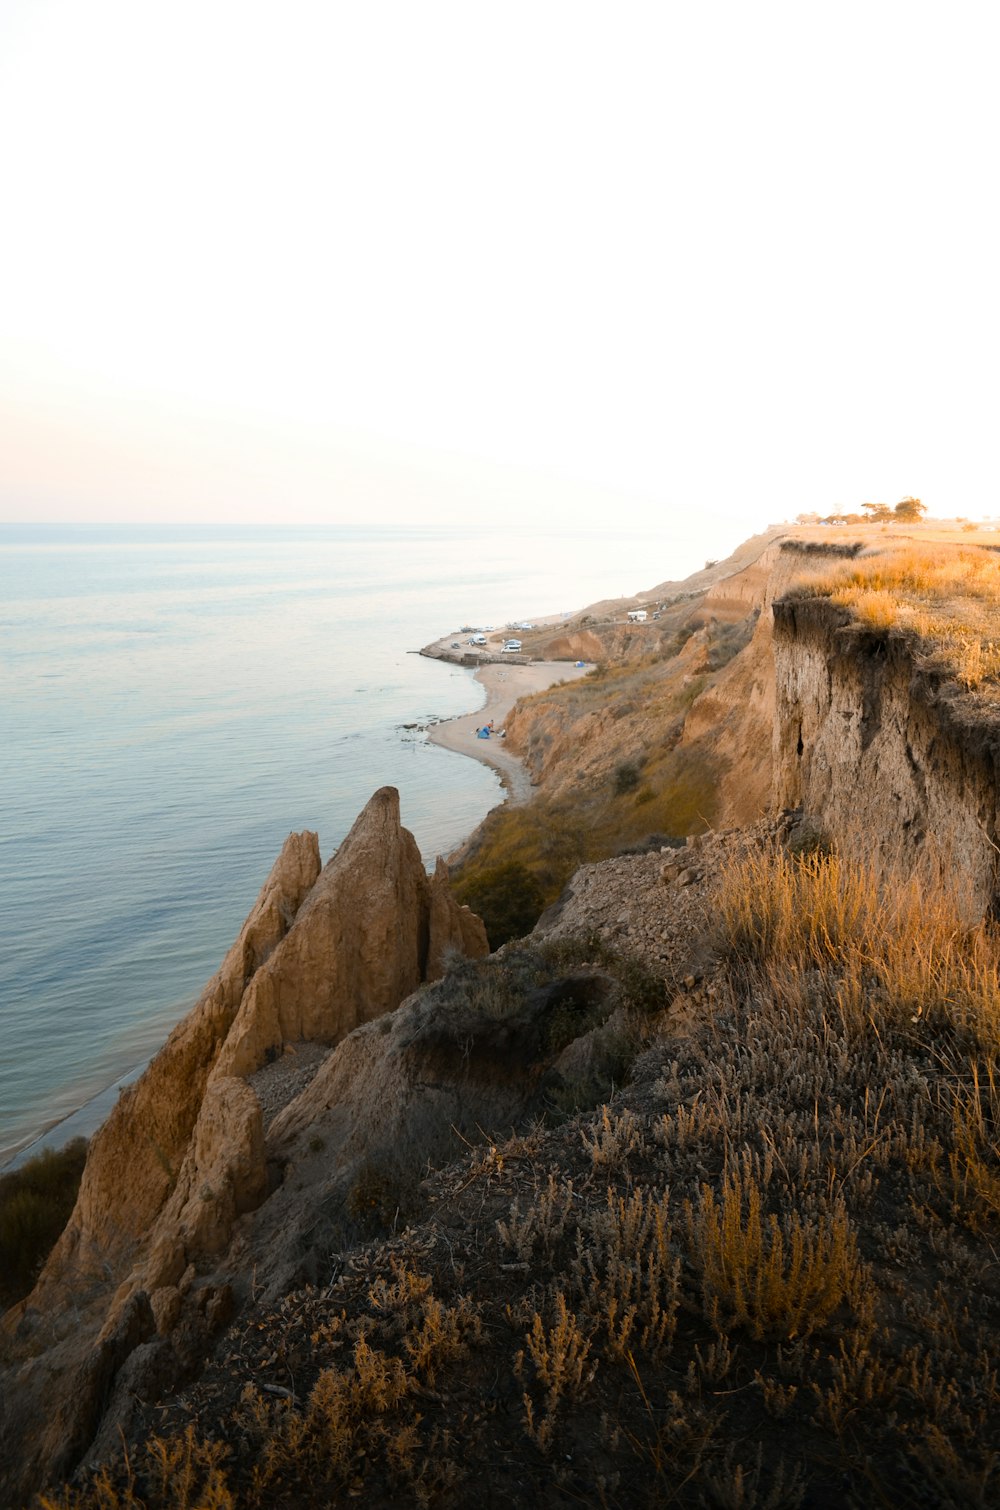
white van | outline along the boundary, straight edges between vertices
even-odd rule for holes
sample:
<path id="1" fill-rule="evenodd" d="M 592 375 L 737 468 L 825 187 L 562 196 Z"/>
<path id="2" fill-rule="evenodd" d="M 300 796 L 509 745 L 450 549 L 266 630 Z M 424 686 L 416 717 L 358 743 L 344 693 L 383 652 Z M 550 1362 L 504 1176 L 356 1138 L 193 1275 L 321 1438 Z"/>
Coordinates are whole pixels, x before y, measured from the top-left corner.
<path id="1" fill-rule="evenodd" d="M 521 651 L 523 642 L 519 639 L 507 639 L 503 645 L 502 652 L 512 652 L 517 653 Z"/>
<path id="2" fill-rule="evenodd" d="M 475 646 L 484 646 L 487 642 L 485 634 L 477 633 L 472 636 L 469 641 L 469 644 Z"/>

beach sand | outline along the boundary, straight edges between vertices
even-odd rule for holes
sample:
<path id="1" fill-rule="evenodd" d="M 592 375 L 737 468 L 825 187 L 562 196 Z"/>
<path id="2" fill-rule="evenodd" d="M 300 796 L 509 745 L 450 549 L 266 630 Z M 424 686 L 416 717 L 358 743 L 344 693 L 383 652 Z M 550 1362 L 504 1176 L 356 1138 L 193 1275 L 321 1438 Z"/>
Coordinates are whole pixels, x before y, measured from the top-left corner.
<path id="1" fill-rule="evenodd" d="M 579 679 L 591 668 L 588 664 L 580 667 L 568 662 L 549 661 L 507 665 L 494 662 L 481 665 L 474 675 L 487 692 L 485 704 L 474 712 L 432 725 L 427 732 L 430 741 L 449 750 L 475 758 L 497 770 L 508 793 L 509 800 L 515 804 L 526 802 L 531 796 L 531 782 L 522 760 L 506 748 L 504 742 L 497 737 L 511 708 L 519 698 L 544 690 L 558 682 Z M 488 740 L 478 738 L 475 730 L 492 720 L 496 733 Z"/>

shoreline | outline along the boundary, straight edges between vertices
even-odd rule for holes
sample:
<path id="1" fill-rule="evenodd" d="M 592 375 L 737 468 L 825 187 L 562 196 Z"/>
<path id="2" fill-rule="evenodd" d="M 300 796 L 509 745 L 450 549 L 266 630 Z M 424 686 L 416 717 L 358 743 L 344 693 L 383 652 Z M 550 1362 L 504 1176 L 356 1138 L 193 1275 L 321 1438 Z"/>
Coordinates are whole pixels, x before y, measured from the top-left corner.
<path id="1" fill-rule="evenodd" d="M 491 718 L 499 731 L 517 699 L 548 688 L 560 681 L 576 679 L 590 669 L 567 662 L 525 661 L 521 659 L 507 663 L 485 659 L 477 666 L 469 665 L 474 680 L 484 689 L 484 704 L 474 711 L 433 722 L 427 726 L 427 741 L 454 753 L 469 756 L 497 771 L 508 801 L 515 805 L 528 801 L 533 788 L 522 758 L 507 750 L 500 739 L 478 740 L 475 730 Z M 47 1149 L 60 1149 L 75 1136 L 91 1137 L 103 1125 L 120 1092 L 143 1072 L 152 1056 L 148 1054 L 138 1063 L 127 1069 L 109 1085 L 51 1123 L 0 1163 L 0 1173 L 10 1172 Z M 419 653 L 456 663 L 453 657 L 443 652 L 452 644 L 452 634 Z"/>
<path id="2" fill-rule="evenodd" d="M 473 670 L 473 678 L 485 691 L 483 706 L 472 712 L 446 719 L 428 726 L 428 741 L 451 752 L 476 759 L 497 771 L 511 805 L 521 805 L 530 800 L 533 788 L 530 776 L 522 758 L 507 748 L 498 734 L 515 703 L 523 697 L 546 690 L 560 682 L 579 679 L 592 668 L 588 663 L 581 665 L 563 661 L 512 661 L 508 662 L 484 661 Z M 497 732 L 488 739 L 478 738 L 476 730 L 491 719 Z M 434 653 L 452 640 L 450 635 L 421 653 L 437 658 L 446 658 Z"/>

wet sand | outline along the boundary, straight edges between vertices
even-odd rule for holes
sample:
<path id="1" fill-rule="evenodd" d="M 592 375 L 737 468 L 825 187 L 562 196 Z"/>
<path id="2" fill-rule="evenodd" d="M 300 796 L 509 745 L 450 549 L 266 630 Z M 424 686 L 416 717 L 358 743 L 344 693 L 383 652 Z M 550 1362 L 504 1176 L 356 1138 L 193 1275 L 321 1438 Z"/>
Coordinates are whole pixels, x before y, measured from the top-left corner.
<path id="1" fill-rule="evenodd" d="M 558 682 L 578 679 L 591 669 L 589 665 L 579 667 L 572 663 L 551 661 L 504 665 L 493 662 L 482 665 L 475 673 L 475 678 L 486 690 L 486 702 L 474 712 L 432 725 L 427 733 L 430 741 L 449 750 L 475 758 L 497 770 L 512 802 L 518 804 L 529 800 L 532 788 L 530 778 L 522 760 L 506 747 L 498 735 L 510 710 L 519 698 L 544 690 Z M 489 740 L 477 738 L 476 730 L 492 720 L 496 732 Z"/>

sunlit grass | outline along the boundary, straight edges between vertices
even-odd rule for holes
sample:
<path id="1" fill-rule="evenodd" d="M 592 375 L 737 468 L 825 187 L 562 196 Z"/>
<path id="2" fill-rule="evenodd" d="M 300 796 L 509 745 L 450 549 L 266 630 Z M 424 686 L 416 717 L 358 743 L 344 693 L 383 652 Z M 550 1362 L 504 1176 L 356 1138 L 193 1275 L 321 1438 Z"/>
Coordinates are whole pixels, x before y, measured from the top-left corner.
<path id="1" fill-rule="evenodd" d="M 912 631 L 923 644 L 928 655 L 951 670 L 961 684 L 970 690 L 1000 680 L 1000 561 L 995 553 L 979 548 L 910 546 L 865 557 L 801 579 L 794 590 L 795 595 L 821 595 L 850 610 L 864 626 L 880 630 L 896 628 Z"/>
<path id="2" fill-rule="evenodd" d="M 732 863 L 724 870 L 719 895 L 719 921 L 727 947 L 788 1000 L 817 978 L 833 1011 L 849 1031 L 901 1022 L 947 1024 L 992 1053 L 1000 1044 L 1000 941 L 993 925 L 984 922 L 970 928 L 961 916 L 960 901 L 942 868 L 927 862 L 921 874 L 845 854 L 814 854 L 798 857 L 771 848 Z"/>

